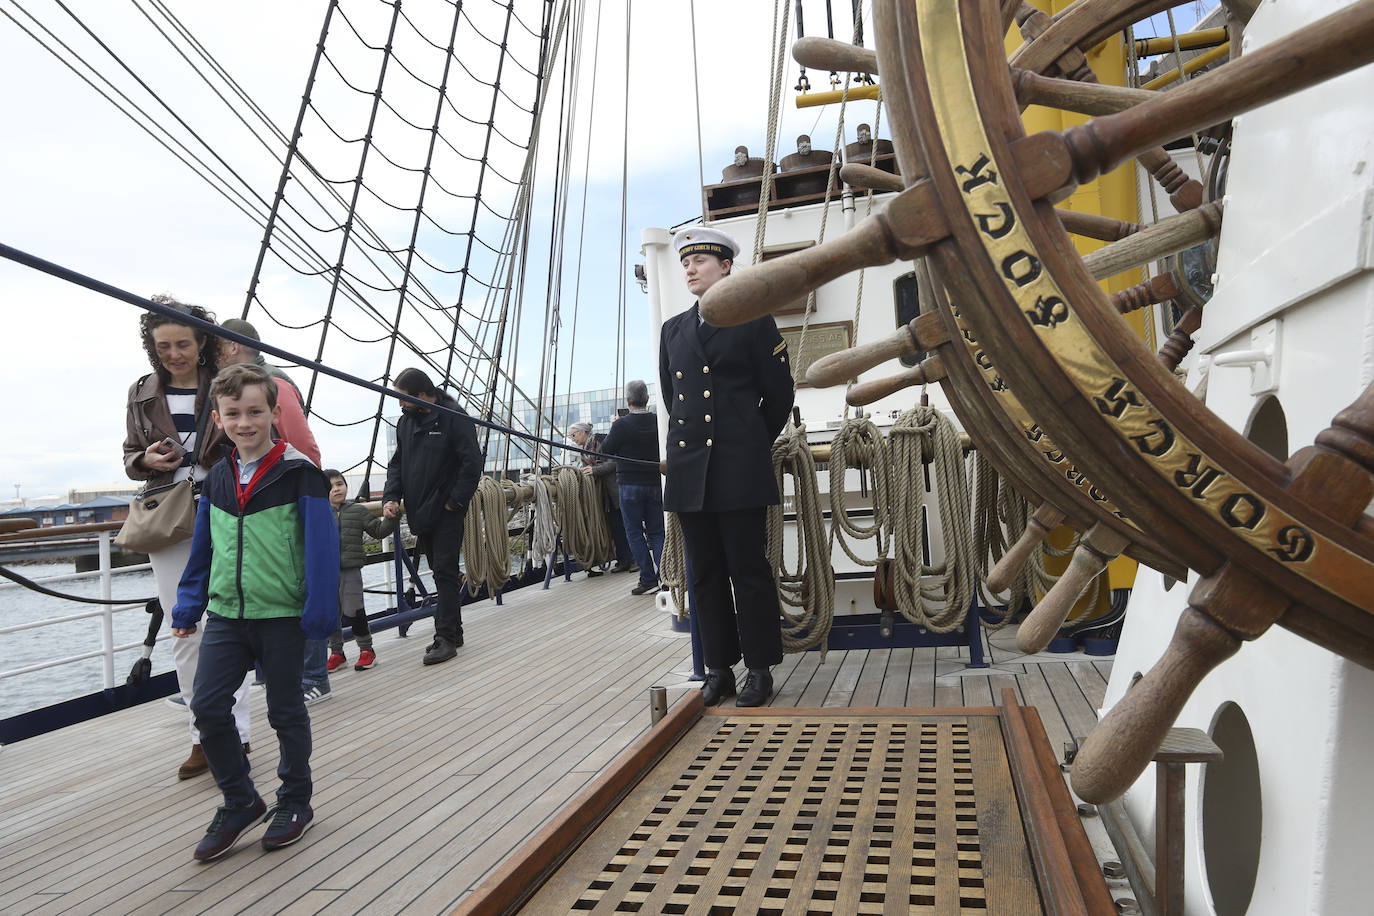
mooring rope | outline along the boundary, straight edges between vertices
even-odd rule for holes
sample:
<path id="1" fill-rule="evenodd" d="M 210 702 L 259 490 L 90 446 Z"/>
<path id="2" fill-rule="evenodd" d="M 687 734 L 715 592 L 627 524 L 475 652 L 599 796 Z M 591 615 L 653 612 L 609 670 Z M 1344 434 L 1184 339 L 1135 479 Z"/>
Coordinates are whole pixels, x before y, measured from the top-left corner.
<path id="1" fill-rule="evenodd" d="M 781 503 L 767 508 L 767 555 L 775 572 L 782 609 L 782 641 L 785 652 L 794 653 L 820 646 L 823 660 L 834 613 L 835 580 L 817 484 L 815 463 L 806 438 L 806 426 L 790 423 L 772 447 L 773 468 L 780 496 L 785 493 L 785 477 L 792 476 L 797 556 L 795 571 L 787 571 L 783 551 L 784 510 Z M 800 608 L 800 613 L 793 614 L 788 607 Z"/>

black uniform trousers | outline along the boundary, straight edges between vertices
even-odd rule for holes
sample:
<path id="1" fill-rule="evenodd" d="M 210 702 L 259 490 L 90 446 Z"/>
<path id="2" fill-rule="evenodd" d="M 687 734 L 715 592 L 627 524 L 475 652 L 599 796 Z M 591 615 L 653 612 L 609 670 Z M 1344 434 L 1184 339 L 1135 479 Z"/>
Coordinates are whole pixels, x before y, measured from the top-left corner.
<path id="1" fill-rule="evenodd" d="M 775 581 L 766 554 L 766 507 L 719 512 L 679 512 L 686 550 L 691 559 L 693 608 L 702 642 L 704 659 L 708 668 L 732 667 L 742 656 L 747 668 L 765 669 L 782 662 L 780 610 Z"/>

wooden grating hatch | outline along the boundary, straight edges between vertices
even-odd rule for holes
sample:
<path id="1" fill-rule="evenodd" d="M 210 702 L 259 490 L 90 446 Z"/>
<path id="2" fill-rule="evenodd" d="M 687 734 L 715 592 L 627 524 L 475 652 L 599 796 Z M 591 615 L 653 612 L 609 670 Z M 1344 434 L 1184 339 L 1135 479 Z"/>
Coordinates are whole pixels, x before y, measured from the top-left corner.
<path id="1" fill-rule="evenodd" d="M 1045 904 L 1045 874 L 1031 854 L 1046 844 L 1033 816 L 1028 823 L 1013 773 L 1018 760 L 1030 766 L 1043 791 L 1044 759 L 1008 750 L 1004 718 L 996 707 L 975 710 L 708 710 L 686 726 L 658 761 L 621 792 L 619 804 L 586 822 L 582 841 L 546 864 L 510 865 L 464 902 L 466 912 L 705 914 L 1025 914 L 1098 911 L 1111 905 L 1094 859 L 1082 869 L 1100 885 L 1100 894 L 1069 894 L 1075 905 Z M 546 834 L 550 851 L 564 842 Z"/>

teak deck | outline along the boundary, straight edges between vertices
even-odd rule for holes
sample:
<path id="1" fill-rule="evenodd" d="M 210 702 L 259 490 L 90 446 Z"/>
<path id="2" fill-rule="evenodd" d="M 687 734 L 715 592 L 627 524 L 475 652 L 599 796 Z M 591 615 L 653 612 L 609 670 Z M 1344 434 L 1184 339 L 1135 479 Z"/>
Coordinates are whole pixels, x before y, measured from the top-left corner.
<path id="1" fill-rule="evenodd" d="M 441 913 L 449 910 L 649 729 L 647 687 L 668 684 L 671 715 L 684 707 L 691 653 L 686 635 L 673 633 L 648 599 L 631 596 L 632 577 L 615 575 L 584 581 L 580 575 L 545 592 L 535 586 L 465 610 L 466 645 L 454 661 L 426 669 L 419 663 L 432 631 L 418 623 L 404 641 L 390 631 L 377 636 L 378 668 L 363 673 L 347 668 L 332 677 L 333 698 L 312 708 L 316 825 L 296 847 L 264 854 L 252 829 L 225 858 L 202 867 L 189 858 L 220 797 L 208 775 L 181 783 L 174 772 L 189 748 L 185 714 L 155 702 L 0 749 L 0 785 L 6 786 L 4 830 L 0 837 L 0 896 L 6 913 L 241 913 Z M 788 656 L 775 673 L 774 707 L 989 707 L 1004 687 L 1038 709 L 1052 749 L 1092 728 L 1111 664 L 1078 656 L 1025 658 L 1016 653 L 1011 629 L 990 636 L 990 670 L 965 669 L 955 649 L 894 649 Z M 260 692 L 253 700 L 253 773 L 264 796 L 275 791 L 277 754 Z"/>

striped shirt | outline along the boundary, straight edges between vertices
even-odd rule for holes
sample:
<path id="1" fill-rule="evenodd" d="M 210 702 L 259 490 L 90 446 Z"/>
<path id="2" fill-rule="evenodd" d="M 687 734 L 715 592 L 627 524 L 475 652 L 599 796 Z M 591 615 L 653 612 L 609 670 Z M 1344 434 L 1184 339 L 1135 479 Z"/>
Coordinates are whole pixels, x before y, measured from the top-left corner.
<path id="1" fill-rule="evenodd" d="M 166 385 L 164 389 L 168 409 L 173 421 L 179 439 L 186 450 L 181 466 L 175 472 L 173 481 L 178 482 L 192 476 L 193 471 L 200 470 L 192 465 L 191 456 L 196 447 L 196 422 L 195 403 L 197 388 L 179 388 Z M 203 472 L 196 475 L 197 479 L 203 476 Z"/>

